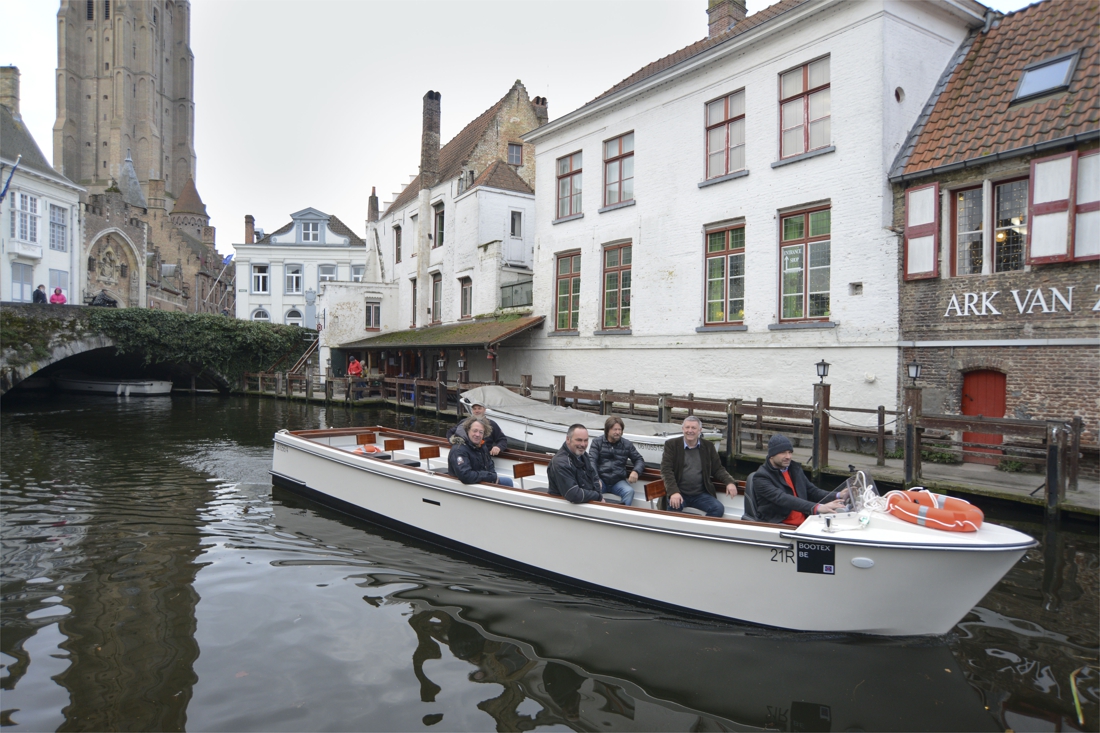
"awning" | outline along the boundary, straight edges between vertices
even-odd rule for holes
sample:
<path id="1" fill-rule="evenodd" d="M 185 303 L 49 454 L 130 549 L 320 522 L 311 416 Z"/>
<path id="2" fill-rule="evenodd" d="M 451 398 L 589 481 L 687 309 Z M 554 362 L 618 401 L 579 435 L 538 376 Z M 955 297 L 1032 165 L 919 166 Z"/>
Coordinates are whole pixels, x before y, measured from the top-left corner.
<path id="1" fill-rule="evenodd" d="M 497 318 L 491 318 L 391 332 L 370 338 L 344 344 L 337 347 L 344 350 L 361 349 L 472 348 L 488 348 L 533 328 L 540 327 L 544 320 L 543 316 L 504 316 Z"/>

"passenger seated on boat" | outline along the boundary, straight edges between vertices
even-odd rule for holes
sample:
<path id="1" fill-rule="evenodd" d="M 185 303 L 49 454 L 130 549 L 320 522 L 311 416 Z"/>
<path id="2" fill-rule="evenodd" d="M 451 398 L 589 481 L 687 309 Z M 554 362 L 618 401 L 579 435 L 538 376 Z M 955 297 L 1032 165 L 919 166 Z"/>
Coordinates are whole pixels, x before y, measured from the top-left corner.
<path id="1" fill-rule="evenodd" d="M 496 422 L 485 416 L 486 407 L 479 403 L 475 402 L 470 405 L 471 416 L 483 419 L 491 429 L 491 433 L 485 438 L 490 447 L 490 454 L 495 457 L 508 448 L 507 437 Z M 454 426 L 447 430 L 446 437 L 450 439 L 467 418 L 463 418 Z"/>
<path id="2" fill-rule="evenodd" d="M 833 513 L 843 510 L 848 493 L 846 489 L 838 494 L 824 491 L 809 481 L 799 464 L 793 461 L 793 444 L 784 435 L 776 434 L 769 441 L 766 461 L 754 475 L 753 488 L 756 518 L 760 521 L 800 526 L 809 515 Z"/>
<path id="3" fill-rule="evenodd" d="M 682 422 L 682 435 L 672 438 L 665 442 L 661 465 L 661 472 L 668 498 L 668 510 L 681 511 L 689 507 L 702 511 L 709 517 L 723 517 L 725 506 L 717 499 L 713 483 L 718 480 L 726 485 L 726 493 L 731 496 L 738 495 L 734 479 L 722 466 L 717 451 L 711 442 L 701 438 L 702 424 L 698 417 L 688 416 Z"/>
<path id="4" fill-rule="evenodd" d="M 602 486 L 591 454 L 586 452 L 589 442 L 588 430 L 582 425 L 574 424 L 568 429 L 565 443 L 550 461 L 547 470 L 549 485 L 548 493 L 566 498 L 570 503 L 602 502 Z"/>
<path id="5" fill-rule="evenodd" d="M 513 486 L 512 478 L 498 475 L 486 439 L 491 436 L 491 428 L 486 420 L 476 417 L 469 417 L 460 424 L 450 439 L 452 445 L 448 458 L 449 472 L 466 484 L 473 484 L 482 482 L 497 483 L 507 486 Z"/>
<path id="6" fill-rule="evenodd" d="M 605 421 L 604 433 L 595 437 L 591 442 L 589 452 L 592 456 L 604 491 L 619 496 L 626 507 L 632 505 L 635 493 L 631 484 L 637 482 L 640 474 L 644 471 L 644 460 L 631 441 L 623 437 L 624 423 L 621 418 L 612 416 Z"/>

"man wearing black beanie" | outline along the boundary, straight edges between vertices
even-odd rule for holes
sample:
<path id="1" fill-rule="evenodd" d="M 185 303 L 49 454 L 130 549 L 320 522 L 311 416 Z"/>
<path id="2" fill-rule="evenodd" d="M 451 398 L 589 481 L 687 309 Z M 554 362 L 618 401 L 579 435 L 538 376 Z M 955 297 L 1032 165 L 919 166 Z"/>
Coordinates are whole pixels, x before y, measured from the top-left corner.
<path id="1" fill-rule="evenodd" d="M 798 463 L 793 462 L 793 444 L 784 435 L 776 434 L 769 440 L 767 458 L 753 478 L 753 493 L 756 509 L 756 516 L 759 521 L 799 526 L 809 515 L 833 513 L 844 509 L 847 490 L 837 494 L 824 491 L 811 483 Z"/>

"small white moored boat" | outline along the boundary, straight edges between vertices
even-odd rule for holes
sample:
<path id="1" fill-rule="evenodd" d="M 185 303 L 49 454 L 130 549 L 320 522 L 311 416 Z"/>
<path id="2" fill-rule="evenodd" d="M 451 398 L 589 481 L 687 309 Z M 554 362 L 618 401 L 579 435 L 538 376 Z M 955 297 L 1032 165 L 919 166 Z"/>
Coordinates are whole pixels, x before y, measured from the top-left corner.
<path id="1" fill-rule="evenodd" d="M 523 446 L 525 450 L 534 449 L 557 451 L 564 442 L 568 427 L 574 424 L 584 425 L 592 436 L 602 433 L 606 417 L 575 409 L 551 405 L 519 395 L 503 387 L 490 385 L 463 392 L 460 399 L 468 410 L 473 403 L 485 405 L 487 416 L 498 422 L 503 431 L 514 444 Z M 663 453 L 664 443 L 668 438 L 682 434 L 679 424 L 652 422 L 624 417 L 624 437 L 632 442 L 647 463 L 659 465 Z M 719 433 L 712 431 L 703 431 L 702 438 L 715 441 L 722 439 Z"/>
<path id="2" fill-rule="evenodd" d="M 975 532 L 945 532 L 907 522 L 887 513 L 870 510 L 810 518 L 798 528 L 743 520 L 743 496 L 718 495 L 727 508 L 725 518 L 710 518 L 656 509 L 664 487 L 656 472 L 648 468 L 637 484 L 635 507 L 601 503 L 575 505 L 547 493 L 546 456 L 510 449 L 495 459 L 498 475 L 514 477 L 515 489 L 495 484 L 466 485 L 447 473 L 448 443 L 441 438 L 379 427 L 278 432 L 274 437 L 273 483 L 310 499 L 372 522 L 532 573 L 673 608 L 786 629 L 902 636 L 944 634 L 960 621 L 1036 542 L 1016 530 L 984 522 Z"/>
<path id="3" fill-rule="evenodd" d="M 173 382 L 166 380 L 140 379 L 114 379 L 94 377 L 75 372 L 59 372 L 53 376 L 53 381 L 58 388 L 66 391 L 99 394 L 107 394 L 128 396 L 133 395 L 159 395 L 170 394 Z"/>

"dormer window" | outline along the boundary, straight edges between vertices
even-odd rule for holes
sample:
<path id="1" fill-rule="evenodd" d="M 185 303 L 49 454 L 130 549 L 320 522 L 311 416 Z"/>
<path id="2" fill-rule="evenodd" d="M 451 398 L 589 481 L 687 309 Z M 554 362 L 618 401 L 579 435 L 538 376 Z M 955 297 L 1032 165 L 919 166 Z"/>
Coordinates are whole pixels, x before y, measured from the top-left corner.
<path id="1" fill-rule="evenodd" d="M 1014 96 L 1014 101 L 1024 100 L 1049 94 L 1066 89 L 1071 81 L 1079 56 L 1079 52 L 1075 52 L 1048 59 L 1025 66 L 1019 85 Z"/>
<path id="2" fill-rule="evenodd" d="M 319 242 L 319 222 L 303 222 L 302 227 L 302 241 L 307 242 Z"/>

